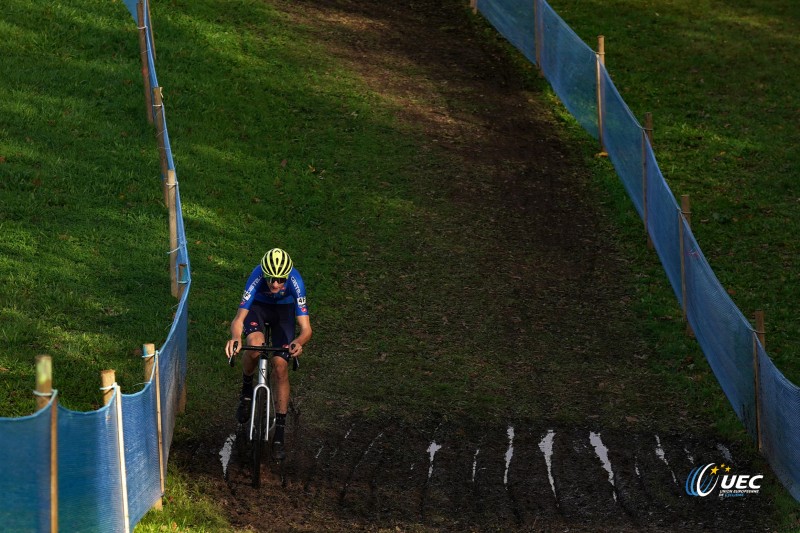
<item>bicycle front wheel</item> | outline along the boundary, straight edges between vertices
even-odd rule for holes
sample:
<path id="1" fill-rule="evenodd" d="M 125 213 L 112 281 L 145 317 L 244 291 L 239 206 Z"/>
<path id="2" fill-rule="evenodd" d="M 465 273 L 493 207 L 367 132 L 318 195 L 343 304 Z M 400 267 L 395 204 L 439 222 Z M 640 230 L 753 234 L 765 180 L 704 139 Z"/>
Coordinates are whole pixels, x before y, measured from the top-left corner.
<path id="1" fill-rule="evenodd" d="M 265 406 L 265 392 L 262 388 L 258 388 L 253 399 L 253 420 L 254 424 L 251 444 L 252 462 L 252 485 L 256 488 L 260 488 L 261 459 L 267 431 L 266 425 Z"/>

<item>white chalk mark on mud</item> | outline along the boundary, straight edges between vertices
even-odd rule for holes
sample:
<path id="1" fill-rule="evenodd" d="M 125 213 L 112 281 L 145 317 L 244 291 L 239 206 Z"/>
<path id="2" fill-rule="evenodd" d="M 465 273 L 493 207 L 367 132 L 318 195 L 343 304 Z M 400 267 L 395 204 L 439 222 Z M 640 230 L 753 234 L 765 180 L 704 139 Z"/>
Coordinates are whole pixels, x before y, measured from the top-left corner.
<path id="1" fill-rule="evenodd" d="M 513 443 L 515 434 L 514 433 L 514 429 L 512 426 L 508 426 L 507 433 L 509 442 L 505 457 L 504 487 L 508 485 L 508 474 L 511 461 L 513 457 L 513 449 L 514 451 Z"/>
<path id="2" fill-rule="evenodd" d="M 614 500 L 617 501 L 616 488 L 613 469 L 608 457 L 608 450 L 602 441 L 600 433 L 590 432 L 590 441 L 594 448 L 596 454 L 600 459 L 604 468 L 608 473 L 608 479 L 614 490 L 612 493 Z"/>
<path id="3" fill-rule="evenodd" d="M 658 435 L 655 435 L 657 446 L 655 452 L 659 459 L 665 463 L 668 467 L 672 476 L 674 483 L 678 485 L 677 479 L 667 459 L 659 437 Z"/>
<path id="4" fill-rule="evenodd" d="M 427 450 L 429 454 L 429 458 L 430 464 L 429 462 L 428 480 L 430 480 L 433 470 L 434 455 L 443 447 L 435 442 L 436 441 L 432 441 Z"/>
<path id="5" fill-rule="evenodd" d="M 553 430 L 549 430 L 545 437 L 543 437 L 539 444 L 539 447 L 543 454 L 545 459 L 550 486 L 557 503 L 558 505 L 558 501 L 554 483 L 554 479 L 552 471 L 552 466 L 553 444 L 555 433 Z"/>
<path id="6" fill-rule="evenodd" d="M 223 475 L 226 476 L 227 474 L 227 467 L 230 460 L 233 445 L 236 439 L 236 434 L 231 434 L 226 440 L 222 448 L 219 453 L 223 469 Z"/>
<path id="7" fill-rule="evenodd" d="M 733 458 L 731 453 L 727 447 L 726 447 L 722 444 L 717 444 L 717 449 L 722 453 L 724 457 L 729 463 L 733 462 Z"/>

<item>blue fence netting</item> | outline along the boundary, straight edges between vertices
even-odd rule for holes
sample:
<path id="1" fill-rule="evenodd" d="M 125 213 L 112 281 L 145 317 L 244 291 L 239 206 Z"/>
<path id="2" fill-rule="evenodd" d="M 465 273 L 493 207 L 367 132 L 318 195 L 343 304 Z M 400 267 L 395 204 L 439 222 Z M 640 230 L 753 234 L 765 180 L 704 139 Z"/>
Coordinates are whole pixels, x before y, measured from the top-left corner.
<path id="1" fill-rule="evenodd" d="M 795 499 L 800 500 L 800 392 L 774 365 L 756 338 L 754 328 L 733 302 L 712 271 L 659 168 L 651 146 L 642 127 L 619 94 L 597 53 L 585 44 L 545 0 L 477 0 L 477 9 L 501 34 L 527 58 L 538 66 L 560 100 L 589 135 L 603 141 L 603 146 L 635 208 L 643 220 L 668 279 L 703 352 L 732 407 L 750 435 L 761 440 L 761 450 L 777 476 Z"/>
<path id="2" fill-rule="evenodd" d="M 155 371 L 142 390 L 134 394 L 120 394 L 118 386 L 109 404 L 95 411 L 75 412 L 57 405 L 55 393 L 48 405 L 33 415 L 17 418 L 0 418 L 0 531 L 49 531 L 51 527 L 51 440 L 53 409 L 56 411 L 57 503 L 58 529 L 62 531 L 130 531 L 163 495 L 162 486 L 187 369 L 188 300 L 191 283 L 191 268 L 187 249 L 179 186 L 175 185 L 178 248 L 170 252 L 176 254 L 176 274 L 182 287 L 176 312 L 167 338 L 156 354 L 159 380 L 155 381 Z M 149 6 L 145 0 L 143 7 L 146 35 L 146 52 L 151 91 L 158 87 L 149 19 Z M 175 171 L 163 105 L 161 115 L 168 171 Z M 138 26 L 137 1 L 123 0 Z M 161 457 L 159 457 L 159 425 L 161 430 Z M 160 406 L 157 401 L 156 382 L 159 388 Z"/>

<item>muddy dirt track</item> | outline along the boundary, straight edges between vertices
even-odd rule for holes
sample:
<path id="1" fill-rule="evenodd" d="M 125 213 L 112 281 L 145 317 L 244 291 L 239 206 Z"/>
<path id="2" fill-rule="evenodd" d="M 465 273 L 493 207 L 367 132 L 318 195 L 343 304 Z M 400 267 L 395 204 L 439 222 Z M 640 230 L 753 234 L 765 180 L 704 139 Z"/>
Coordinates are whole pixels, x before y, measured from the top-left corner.
<path id="1" fill-rule="evenodd" d="M 252 488 L 246 447 L 235 444 L 224 468 L 219 453 L 229 435 L 222 433 L 177 452 L 183 473 L 205 478 L 214 488 L 213 498 L 225 505 L 236 528 L 260 531 L 768 531 L 756 501 L 746 498 L 689 498 L 684 491 L 684 479 L 703 457 L 728 457 L 741 468 L 737 450 L 712 441 L 701 441 L 685 435 L 632 434 L 625 432 L 527 426 L 467 427 L 434 421 L 423 427 L 407 427 L 388 421 L 384 424 L 342 420 L 341 432 L 324 435 L 305 433 L 302 417 L 295 417 L 288 444 L 290 452 L 284 464 L 268 460 L 262 468 L 263 483 L 259 491 Z M 267 525 L 261 512 L 267 504 L 278 520 Z"/>
<path id="2" fill-rule="evenodd" d="M 673 431 L 658 432 L 644 425 L 630 431 L 585 425 L 562 427 L 543 420 L 513 420 L 486 427 L 451 413 L 441 413 L 411 427 L 395 420 L 369 421 L 345 415 L 334 424 L 312 420 L 314 414 L 292 409 L 288 431 L 289 458 L 281 465 L 271 462 L 264 465 L 265 485 L 258 492 L 250 487 L 246 451 L 236 442 L 224 467 L 220 451 L 235 429 L 222 421 L 205 435 L 176 443 L 172 457 L 182 472 L 201 479 L 214 500 L 223 503 L 235 528 L 258 531 L 770 531 L 762 516 L 770 503 L 756 497 L 718 499 L 688 497 L 683 486 L 691 469 L 705 462 L 730 461 L 743 473 L 752 468 L 748 453 L 713 438 L 684 433 L 675 404 L 648 391 L 649 383 L 629 383 L 642 391 L 642 404 L 629 407 L 635 419 L 674 417 Z M 475 164 L 474 177 L 449 189 L 450 201 L 479 216 L 491 202 L 499 236 L 495 244 L 517 271 L 506 273 L 513 292 L 526 295 L 525 306 L 554 305 L 561 327 L 569 327 L 581 339 L 573 350 L 576 362 L 590 352 L 606 358 L 611 369 L 620 353 L 641 353 L 643 347 L 625 343 L 609 324 L 623 311 L 625 295 L 615 293 L 615 278 L 628 275 L 596 242 L 607 229 L 587 206 L 581 191 L 570 188 L 576 175 L 584 173 L 552 130 L 551 119 L 523 94 L 517 69 L 474 35 L 466 3 L 432 0 L 302 0 L 276 3 L 276 8 L 315 30 L 337 58 L 352 66 L 375 91 L 392 96 L 405 110 L 402 120 L 417 125 L 439 150 Z M 561 400 L 592 418 L 599 401 L 597 380 L 577 370 Z M 515 316 L 497 316 L 504 338 L 529 344 L 528 333 L 517 324 L 532 322 L 523 309 L 514 309 Z M 558 402 L 559 394 L 549 394 L 547 365 L 535 371 L 521 365 L 520 380 L 532 382 L 549 402 Z M 613 390 L 615 371 L 610 370 L 599 388 Z M 272 508 L 279 520 L 264 524 L 263 507 Z M 469 107 L 457 104 L 465 95 L 477 103 Z M 557 329 L 554 324 L 541 324 L 541 331 Z M 543 406 L 545 412 L 561 407 L 555 403 Z M 416 62 L 426 68 L 408 68 Z"/>

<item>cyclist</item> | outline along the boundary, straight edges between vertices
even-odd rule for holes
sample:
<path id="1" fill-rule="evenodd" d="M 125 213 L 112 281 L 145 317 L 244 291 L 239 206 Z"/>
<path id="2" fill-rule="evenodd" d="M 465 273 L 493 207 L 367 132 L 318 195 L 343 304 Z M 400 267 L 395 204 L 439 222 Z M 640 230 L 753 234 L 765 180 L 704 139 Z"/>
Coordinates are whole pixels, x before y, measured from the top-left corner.
<path id="1" fill-rule="evenodd" d="M 277 355 L 272 357 L 276 411 L 276 425 L 273 440 L 273 456 L 279 460 L 285 459 L 284 432 L 290 392 L 288 372 L 289 357 L 297 358 L 303 351 L 303 347 L 313 335 L 306 300 L 306 294 L 303 280 L 287 252 L 279 248 L 273 248 L 264 255 L 260 264 L 253 269 L 247 281 L 241 303 L 230 327 L 231 337 L 226 346 L 226 354 L 229 358 L 235 355 L 234 342 L 241 342 L 242 333 L 246 338 L 245 344 L 257 346 L 264 344 L 266 325 L 269 325 L 273 347 L 288 347 L 289 356 Z M 242 358 L 243 373 L 240 400 L 237 410 L 237 418 L 240 423 L 246 422 L 249 415 L 253 391 L 253 378 L 256 371 L 259 356 L 258 352 L 246 351 Z M 300 327 L 300 334 L 295 337 L 295 321 Z"/>

